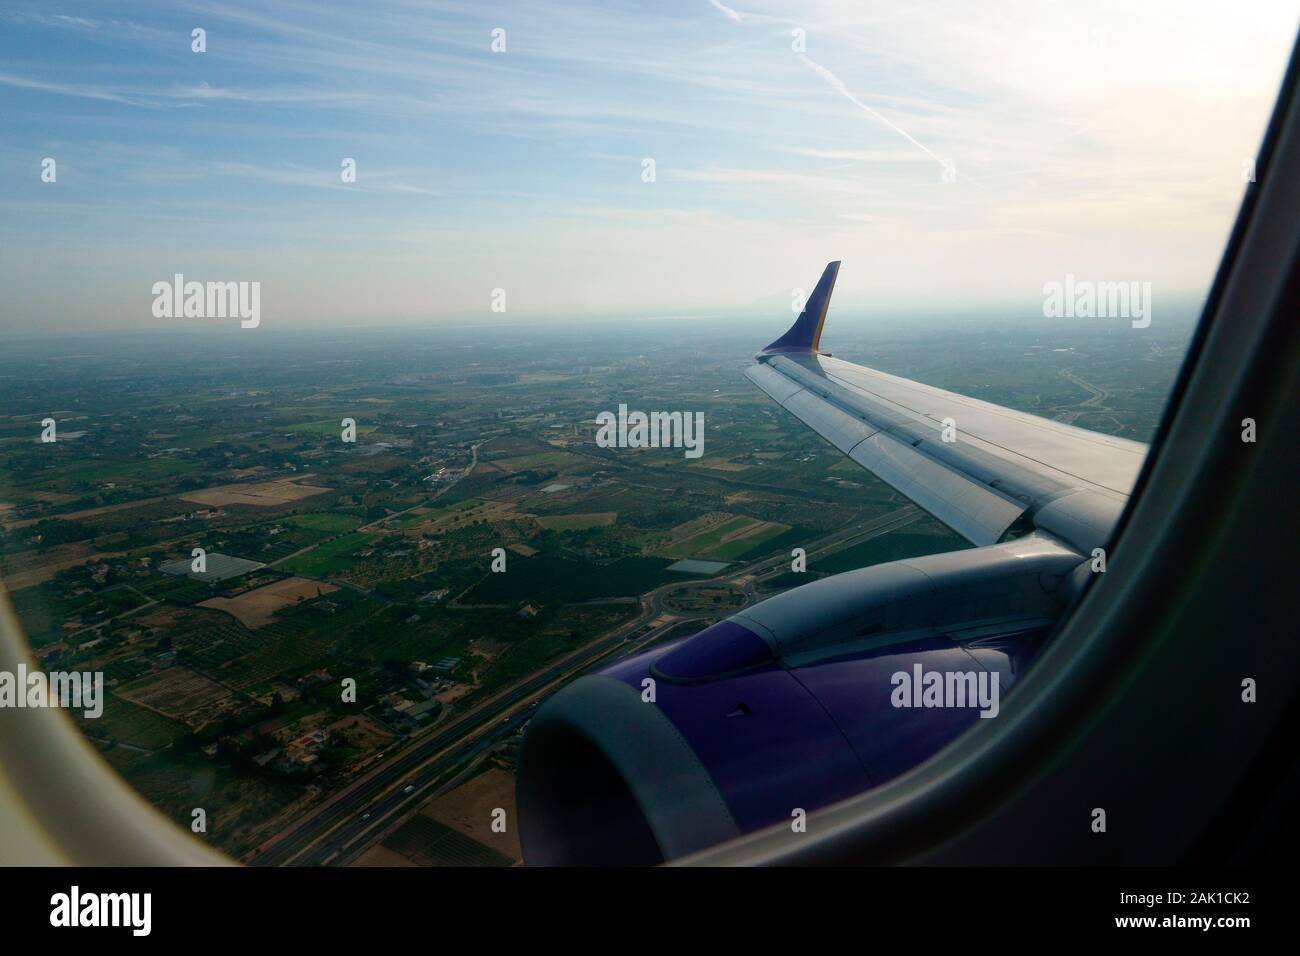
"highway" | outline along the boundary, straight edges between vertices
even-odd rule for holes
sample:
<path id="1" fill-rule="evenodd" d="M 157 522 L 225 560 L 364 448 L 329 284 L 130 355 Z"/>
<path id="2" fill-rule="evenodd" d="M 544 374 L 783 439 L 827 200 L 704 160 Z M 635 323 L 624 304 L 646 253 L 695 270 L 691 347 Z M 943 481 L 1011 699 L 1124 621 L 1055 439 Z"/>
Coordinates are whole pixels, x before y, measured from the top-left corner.
<path id="1" fill-rule="evenodd" d="M 758 601 L 755 585 L 789 571 L 789 554 L 779 554 L 736 568 L 729 568 L 719 578 L 667 583 L 641 597 L 642 613 L 443 727 L 430 728 L 373 770 L 326 801 L 245 862 L 260 866 L 293 865 L 341 865 L 351 860 L 456 777 L 465 764 L 527 723 L 537 702 L 579 674 L 644 650 L 687 621 L 709 621 L 716 613 L 689 614 L 664 608 L 664 597 L 673 591 L 706 583 L 729 583 L 742 590 L 742 608 Z M 811 542 L 805 550 L 810 560 L 895 530 L 917 519 L 920 510 L 909 504 L 863 525 L 837 531 Z"/>
<path id="2" fill-rule="evenodd" d="M 331 834 L 300 862 L 305 865 L 342 865 L 351 861 L 402 818 L 415 811 L 426 800 L 445 791 L 466 764 L 497 743 L 519 730 L 531 716 L 539 700 L 517 707 L 498 722 L 489 721 L 481 733 L 465 739 L 400 781 L 400 786 L 366 809 L 367 819 L 356 818 Z M 623 638 L 627 645 L 616 652 L 597 655 L 600 659 L 589 664 L 576 673 L 552 675 L 550 670 L 529 681 L 525 686 L 534 689 L 537 682 L 547 685 L 608 664 L 646 649 L 683 621 L 675 620 L 655 627 L 634 642 Z M 529 692 L 511 692 L 511 703 L 495 711 L 498 715 L 513 705 L 517 705 L 529 698 Z M 550 694 L 559 687 L 549 687 L 545 693 Z"/>
<path id="3" fill-rule="evenodd" d="M 580 671 L 635 636 L 638 649 L 644 642 L 645 616 L 615 629 L 609 634 L 555 663 L 444 727 L 414 738 L 411 744 L 320 808 L 316 813 L 302 819 L 297 827 L 249 861 L 256 865 L 281 865 L 294 862 L 304 849 L 342 820 L 354 815 L 358 809 L 402 781 L 447 748 L 460 744 L 450 755 L 444 755 L 436 766 L 443 767 L 447 758 L 456 759 L 476 730 L 491 726 L 502 714 L 566 676 Z M 682 618 L 663 624 L 664 630 L 681 622 Z M 378 822 L 377 807 L 370 817 Z"/>

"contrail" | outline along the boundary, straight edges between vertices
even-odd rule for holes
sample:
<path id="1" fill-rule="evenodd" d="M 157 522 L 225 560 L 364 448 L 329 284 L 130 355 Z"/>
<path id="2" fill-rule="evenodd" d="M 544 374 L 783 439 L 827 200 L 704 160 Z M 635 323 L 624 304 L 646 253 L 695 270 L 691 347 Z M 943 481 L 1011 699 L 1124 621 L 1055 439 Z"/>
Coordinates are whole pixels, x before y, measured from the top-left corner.
<path id="1" fill-rule="evenodd" d="M 846 87 L 844 83 L 829 70 L 800 53 L 800 59 L 811 69 L 819 75 L 834 89 L 867 114 L 896 132 L 912 144 L 932 158 L 942 166 L 945 161 L 906 131 L 859 99 Z"/>
<path id="2" fill-rule="evenodd" d="M 738 23 L 742 22 L 742 16 L 735 10 L 726 6 L 718 0 L 709 0 L 712 6 L 734 21 Z"/>
<path id="3" fill-rule="evenodd" d="M 834 89 L 875 120 L 894 131 L 934 160 L 943 168 L 947 160 L 940 157 L 905 130 L 859 99 L 849 90 L 843 82 L 828 69 L 813 61 L 801 53 L 799 58 L 812 70 L 819 75 Z M 743 14 L 717 0 L 708 0 L 713 7 L 735 22 L 742 23 L 744 16 L 754 16 L 750 14 Z"/>

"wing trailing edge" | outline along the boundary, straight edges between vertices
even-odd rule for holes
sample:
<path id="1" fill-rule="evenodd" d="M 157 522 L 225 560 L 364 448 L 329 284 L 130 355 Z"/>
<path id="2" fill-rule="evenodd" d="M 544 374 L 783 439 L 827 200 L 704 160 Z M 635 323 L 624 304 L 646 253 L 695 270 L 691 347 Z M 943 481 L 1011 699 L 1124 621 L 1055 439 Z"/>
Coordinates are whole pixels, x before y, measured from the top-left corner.
<path id="1" fill-rule="evenodd" d="M 849 363 L 819 351 L 820 337 L 839 262 L 829 264 L 802 314 L 788 332 L 759 353 L 746 375 L 763 391 L 851 459 L 975 545 L 983 547 L 1036 528 L 1084 554 L 1104 545 L 1125 504 L 1148 448 L 1143 444 L 1082 429 Z"/>

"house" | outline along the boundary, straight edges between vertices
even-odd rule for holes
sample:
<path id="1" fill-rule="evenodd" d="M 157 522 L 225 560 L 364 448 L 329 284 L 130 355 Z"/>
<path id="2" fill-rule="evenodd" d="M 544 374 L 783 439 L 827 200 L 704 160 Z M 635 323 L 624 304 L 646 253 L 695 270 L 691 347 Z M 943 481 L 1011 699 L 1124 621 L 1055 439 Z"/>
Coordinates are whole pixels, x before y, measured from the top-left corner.
<path id="1" fill-rule="evenodd" d="M 432 668 L 436 672 L 444 674 L 452 673 L 461 663 L 461 658 L 457 657 L 444 657 L 435 663 Z"/>
<path id="2" fill-rule="evenodd" d="M 441 709 L 442 704 L 435 699 L 430 699 L 411 706 L 406 710 L 406 716 L 421 721 L 427 718 Z"/>

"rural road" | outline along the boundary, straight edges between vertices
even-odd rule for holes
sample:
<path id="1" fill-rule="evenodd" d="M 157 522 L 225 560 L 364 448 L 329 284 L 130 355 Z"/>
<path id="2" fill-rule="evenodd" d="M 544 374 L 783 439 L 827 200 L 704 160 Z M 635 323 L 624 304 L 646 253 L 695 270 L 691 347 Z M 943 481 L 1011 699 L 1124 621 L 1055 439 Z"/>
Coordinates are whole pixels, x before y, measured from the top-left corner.
<path id="1" fill-rule="evenodd" d="M 641 597 L 642 614 L 533 675 L 445 727 L 433 728 L 299 821 L 245 861 L 257 866 L 346 864 L 454 778 L 464 763 L 524 726 L 536 702 L 576 675 L 645 649 L 685 621 L 709 620 L 707 613 L 686 614 L 665 609 L 663 599 L 671 591 L 707 582 L 732 584 L 743 591 L 745 607 L 757 600 L 755 585 L 789 570 L 789 555 L 781 554 L 728 570 L 717 578 L 665 584 Z M 837 531 L 811 542 L 806 549 L 809 558 L 843 549 L 900 528 L 920 516 L 920 510 L 910 504 L 857 527 Z"/>

